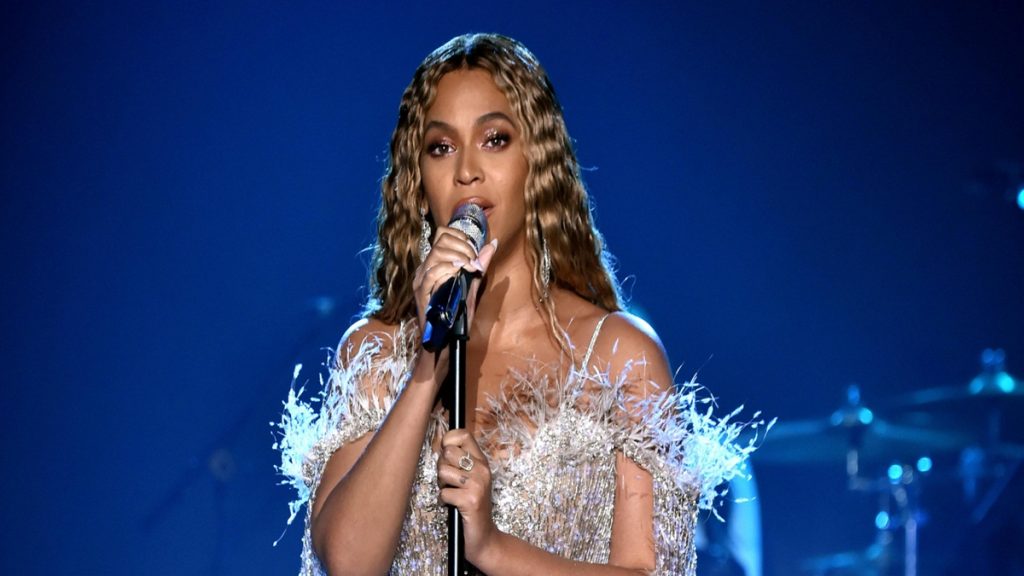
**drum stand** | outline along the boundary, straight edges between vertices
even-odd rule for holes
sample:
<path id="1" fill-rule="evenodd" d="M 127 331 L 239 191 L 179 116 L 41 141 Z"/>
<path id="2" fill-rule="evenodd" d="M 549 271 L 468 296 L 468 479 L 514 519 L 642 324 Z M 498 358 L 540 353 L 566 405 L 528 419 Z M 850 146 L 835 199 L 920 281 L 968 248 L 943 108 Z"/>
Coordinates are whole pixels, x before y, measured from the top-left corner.
<path id="1" fill-rule="evenodd" d="M 861 403 L 859 387 L 852 385 L 847 390 L 847 400 L 845 406 L 834 413 L 831 418 L 832 423 L 847 430 L 849 443 L 846 458 L 847 487 L 850 491 L 879 494 L 879 509 L 874 520 L 878 533 L 870 555 L 882 573 L 886 573 L 890 559 L 893 542 L 892 529 L 902 528 L 904 537 L 903 576 L 917 576 L 918 542 L 918 531 L 921 514 L 919 506 L 919 474 L 926 471 L 908 464 L 894 463 L 888 468 L 886 477 L 881 479 L 868 478 L 860 475 L 860 455 L 865 432 L 875 419 L 873 413 Z"/>
<path id="2" fill-rule="evenodd" d="M 882 479 L 872 479 L 853 474 L 848 476 L 848 487 L 851 491 L 879 494 L 879 508 L 875 518 L 875 523 L 878 533 L 876 540 L 878 563 L 884 574 L 889 561 L 894 540 L 892 530 L 903 529 L 903 576 L 917 576 L 918 544 L 918 534 L 922 513 L 919 507 L 920 493 L 920 472 L 911 465 L 903 464 L 893 464 L 888 471 L 887 477 Z M 852 469 L 856 472 L 858 456 L 856 447 L 851 449 L 847 456 L 848 472 Z"/>

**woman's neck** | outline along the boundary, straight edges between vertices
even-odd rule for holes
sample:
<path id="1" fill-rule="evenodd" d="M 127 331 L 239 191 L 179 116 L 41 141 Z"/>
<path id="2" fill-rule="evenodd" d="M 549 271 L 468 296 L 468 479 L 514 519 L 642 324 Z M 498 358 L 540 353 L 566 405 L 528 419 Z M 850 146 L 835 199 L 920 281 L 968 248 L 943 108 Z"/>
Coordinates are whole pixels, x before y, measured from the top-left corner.
<path id="1" fill-rule="evenodd" d="M 526 256 L 525 240 L 502 255 L 500 246 L 499 252 L 490 263 L 485 283 L 477 299 L 477 305 L 474 315 L 474 328 L 478 328 L 484 333 L 489 333 L 494 326 L 499 325 L 506 329 L 544 321 L 539 302 L 539 296 L 533 288 L 533 269 Z"/>

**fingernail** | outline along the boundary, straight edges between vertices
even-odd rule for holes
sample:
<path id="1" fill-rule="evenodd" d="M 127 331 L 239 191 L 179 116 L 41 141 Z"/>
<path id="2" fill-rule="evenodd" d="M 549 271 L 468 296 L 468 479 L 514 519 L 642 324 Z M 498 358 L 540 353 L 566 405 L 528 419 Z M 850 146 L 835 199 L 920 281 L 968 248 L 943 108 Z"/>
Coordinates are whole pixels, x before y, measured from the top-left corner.
<path id="1" fill-rule="evenodd" d="M 499 239 L 495 238 L 489 243 L 494 247 L 492 248 L 497 249 L 498 245 L 498 240 Z"/>
<path id="2" fill-rule="evenodd" d="M 479 259 L 479 258 L 473 260 L 470 264 L 474 266 L 478 272 L 483 270 L 483 266 Z"/>
<path id="3" fill-rule="evenodd" d="M 466 262 L 460 259 L 453 259 L 451 263 L 458 268 L 463 268 L 466 264 Z"/>

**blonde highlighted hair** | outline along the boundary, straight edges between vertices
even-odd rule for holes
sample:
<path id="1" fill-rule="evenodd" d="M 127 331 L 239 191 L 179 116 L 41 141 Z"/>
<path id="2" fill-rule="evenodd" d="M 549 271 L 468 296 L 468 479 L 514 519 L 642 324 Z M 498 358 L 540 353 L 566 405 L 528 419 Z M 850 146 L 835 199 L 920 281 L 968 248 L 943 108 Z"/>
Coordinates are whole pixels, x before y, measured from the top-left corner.
<path id="1" fill-rule="evenodd" d="M 378 233 L 370 266 L 370 292 L 364 313 L 390 324 L 417 317 L 412 285 L 419 258 L 418 244 L 423 217 L 433 226 L 430 215 L 420 215 L 425 204 L 419 162 L 422 149 L 426 113 L 434 99 L 440 79 L 449 72 L 463 68 L 487 70 L 506 97 L 521 127 L 529 170 L 525 186 L 526 221 L 525 230 L 533 266 L 533 287 L 538 297 L 544 293 L 541 266 L 543 243 L 548 244 L 552 283 L 572 291 L 603 309 L 616 312 L 622 308 L 618 285 L 601 235 L 592 224 L 590 203 L 553 86 L 535 56 L 516 40 L 496 34 L 468 34 L 454 38 L 424 58 L 402 96 L 398 121 L 391 140 L 389 161 L 382 183 L 382 199 L 377 218 Z M 554 336 L 564 347 L 567 343 L 556 322 L 552 298 L 541 298 Z"/>

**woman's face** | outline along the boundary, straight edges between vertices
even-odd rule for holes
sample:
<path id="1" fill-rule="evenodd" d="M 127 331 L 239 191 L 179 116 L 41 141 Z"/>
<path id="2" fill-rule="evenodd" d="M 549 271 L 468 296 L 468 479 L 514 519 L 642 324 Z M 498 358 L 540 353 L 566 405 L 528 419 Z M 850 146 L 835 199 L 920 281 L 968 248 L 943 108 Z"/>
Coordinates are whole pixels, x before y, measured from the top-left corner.
<path id="1" fill-rule="evenodd" d="M 525 143 L 517 120 L 505 96 L 497 87 L 488 71 L 479 69 L 461 69 L 445 74 L 439 82 L 434 102 L 427 111 L 423 145 L 419 162 L 430 211 L 436 223 L 446 225 L 457 206 L 468 201 L 484 207 L 488 222 L 488 240 L 498 237 L 500 245 L 513 246 L 512 242 L 522 242 L 525 217 L 524 189 L 529 169 L 525 154 Z"/>

